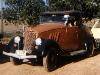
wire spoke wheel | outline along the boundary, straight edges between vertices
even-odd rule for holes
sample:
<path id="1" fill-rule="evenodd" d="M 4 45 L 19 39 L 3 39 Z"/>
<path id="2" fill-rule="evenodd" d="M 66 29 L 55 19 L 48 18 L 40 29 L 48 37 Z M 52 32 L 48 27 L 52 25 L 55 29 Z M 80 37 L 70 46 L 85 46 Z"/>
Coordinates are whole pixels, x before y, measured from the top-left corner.
<path id="1" fill-rule="evenodd" d="M 43 65 L 47 71 L 51 71 L 55 69 L 57 66 L 57 56 L 55 52 L 53 51 L 49 52 L 48 53 L 44 58 L 43 56 Z"/>

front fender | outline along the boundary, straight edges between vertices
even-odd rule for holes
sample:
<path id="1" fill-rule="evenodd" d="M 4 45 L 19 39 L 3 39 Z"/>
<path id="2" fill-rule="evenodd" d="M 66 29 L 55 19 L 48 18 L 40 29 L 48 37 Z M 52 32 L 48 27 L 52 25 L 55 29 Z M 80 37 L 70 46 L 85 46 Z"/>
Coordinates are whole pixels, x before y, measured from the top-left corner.
<path id="1" fill-rule="evenodd" d="M 90 38 L 95 48 L 96 48 L 96 42 L 94 38 L 95 37 L 92 37 Z"/>
<path id="2" fill-rule="evenodd" d="M 48 39 L 50 40 L 42 40 L 42 44 L 38 46 L 38 50 L 37 51 L 41 52 L 41 54 L 44 58 L 46 56 L 49 51 L 51 51 L 51 48 L 55 48 L 55 51 L 58 52 L 60 51 L 58 51 L 60 48 L 57 42 L 53 40 Z"/>

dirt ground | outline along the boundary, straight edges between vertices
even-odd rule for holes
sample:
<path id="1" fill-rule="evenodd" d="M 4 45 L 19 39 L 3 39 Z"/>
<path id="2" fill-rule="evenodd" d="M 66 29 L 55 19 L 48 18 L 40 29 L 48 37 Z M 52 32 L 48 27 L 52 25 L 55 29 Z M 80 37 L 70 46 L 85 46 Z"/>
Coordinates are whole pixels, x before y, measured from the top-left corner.
<path id="1" fill-rule="evenodd" d="M 58 68 L 51 72 L 47 72 L 43 67 L 42 65 L 37 64 L 36 66 L 32 66 L 31 64 L 27 62 L 28 63 L 24 63 L 21 65 L 17 65 L 19 66 L 14 65 L 10 62 L 7 62 L 9 61 L 4 59 L 9 59 L 8 58 L 4 56 L 0 56 L 0 75 L 100 75 L 100 53 L 99 55 L 100 51 L 96 51 L 95 55 L 92 57 L 90 57 L 88 58 L 81 54 L 73 56 L 66 57 L 62 57 L 61 60 L 61 62 Z M 2 57 L 3 59 L 1 59 Z"/>

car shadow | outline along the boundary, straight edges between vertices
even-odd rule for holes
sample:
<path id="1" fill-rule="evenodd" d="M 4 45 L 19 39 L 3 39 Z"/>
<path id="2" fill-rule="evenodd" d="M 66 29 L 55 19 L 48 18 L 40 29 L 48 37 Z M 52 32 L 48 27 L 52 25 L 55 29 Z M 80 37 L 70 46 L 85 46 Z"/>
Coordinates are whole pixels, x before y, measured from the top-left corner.
<path id="1" fill-rule="evenodd" d="M 38 61 L 33 63 L 29 61 L 25 62 L 22 63 L 27 64 L 33 66 L 43 66 L 42 60 L 40 61 Z"/>
<path id="2" fill-rule="evenodd" d="M 54 71 L 64 66 L 73 62 L 74 63 L 75 63 L 82 60 L 89 58 L 91 58 L 89 57 L 87 57 L 86 53 L 81 53 L 71 56 L 62 56 L 61 58 L 61 56 L 57 59 L 59 59 L 57 64 L 56 68 L 53 68 L 50 72 Z M 26 64 L 34 66 L 43 66 L 42 60 L 41 62 L 37 62 L 33 64 L 30 62 L 26 63 L 28 62 L 24 62 L 24 64 Z M 97 55 L 100 54 L 100 49 L 95 49 L 94 52 L 93 56 L 90 56 L 93 57 Z"/>

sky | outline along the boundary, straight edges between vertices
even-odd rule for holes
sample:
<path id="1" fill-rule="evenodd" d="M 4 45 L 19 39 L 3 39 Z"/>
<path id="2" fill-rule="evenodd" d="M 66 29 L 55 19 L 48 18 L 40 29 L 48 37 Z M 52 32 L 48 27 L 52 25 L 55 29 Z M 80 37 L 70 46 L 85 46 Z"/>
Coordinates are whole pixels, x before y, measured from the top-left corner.
<path id="1" fill-rule="evenodd" d="M 46 0 L 42 0 L 45 2 L 46 2 Z"/>
<path id="2" fill-rule="evenodd" d="M 0 11 L 3 6 L 4 8 L 4 0 L 0 0 Z"/>

